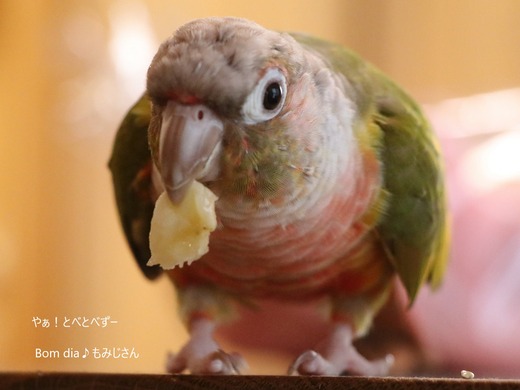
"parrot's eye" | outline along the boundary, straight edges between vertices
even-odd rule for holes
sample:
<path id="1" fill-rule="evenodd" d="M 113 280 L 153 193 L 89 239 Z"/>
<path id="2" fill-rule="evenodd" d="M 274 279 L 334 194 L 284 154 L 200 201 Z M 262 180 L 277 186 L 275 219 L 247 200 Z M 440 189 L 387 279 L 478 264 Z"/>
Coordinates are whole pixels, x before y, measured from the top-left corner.
<path id="1" fill-rule="evenodd" d="M 282 109 L 286 94 L 287 89 L 285 76 L 280 69 L 275 68 L 268 69 L 247 98 L 242 108 L 243 119 L 246 124 L 254 124 L 266 121 L 276 116 Z"/>
<path id="2" fill-rule="evenodd" d="M 266 89 L 264 94 L 263 107 L 267 110 L 273 110 L 277 108 L 279 104 L 282 99 L 282 90 L 280 84 L 277 82 L 273 82 L 268 85 Z"/>

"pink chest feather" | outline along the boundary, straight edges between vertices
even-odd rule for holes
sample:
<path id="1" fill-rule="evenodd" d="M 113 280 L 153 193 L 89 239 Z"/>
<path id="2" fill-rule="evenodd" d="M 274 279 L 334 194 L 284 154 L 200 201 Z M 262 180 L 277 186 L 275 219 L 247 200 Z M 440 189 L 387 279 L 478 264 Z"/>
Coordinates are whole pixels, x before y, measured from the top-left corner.
<path id="1" fill-rule="evenodd" d="M 353 295 L 378 282 L 380 275 L 387 273 L 387 263 L 370 233 L 371 226 L 367 226 L 361 217 L 367 210 L 370 196 L 358 197 L 351 199 L 340 196 L 332 197 L 326 207 L 294 222 L 260 229 L 237 229 L 224 226 L 211 234 L 209 253 L 191 265 L 178 271 L 182 278 L 190 283 L 209 283 L 234 293 L 252 297 L 299 298 L 303 296 L 317 296 L 330 292 L 331 287 Z"/>

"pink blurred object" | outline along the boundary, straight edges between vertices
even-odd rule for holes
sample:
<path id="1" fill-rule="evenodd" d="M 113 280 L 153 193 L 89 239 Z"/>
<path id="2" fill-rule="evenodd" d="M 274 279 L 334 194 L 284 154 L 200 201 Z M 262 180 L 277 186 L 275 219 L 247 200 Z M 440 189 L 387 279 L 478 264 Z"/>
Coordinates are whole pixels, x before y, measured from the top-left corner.
<path id="1" fill-rule="evenodd" d="M 441 136 L 445 156 L 452 217 L 452 247 L 450 264 L 443 286 L 436 293 L 424 289 L 408 315 L 417 336 L 426 351 L 441 368 L 457 370 L 465 369 L 473 371 L 477 376 L 520 377 L 520 90 L 509 90 L 445 102 L 429 109 L 431 121 Z"/>
<path id="2" fill-rule="evenodd" d="M 424 289 L 410 313 L 410 317 L 419 339 L 425 349 L 441 365 L 448 368 L 468 369 L 485 375 L 515 377 L 520 377 L 520 207 L 520 184 L 498 189 L 494 192 L 471 199 L 453 215 L 453 236 L 452 259 L 443 287 L 434 293 Z"/>

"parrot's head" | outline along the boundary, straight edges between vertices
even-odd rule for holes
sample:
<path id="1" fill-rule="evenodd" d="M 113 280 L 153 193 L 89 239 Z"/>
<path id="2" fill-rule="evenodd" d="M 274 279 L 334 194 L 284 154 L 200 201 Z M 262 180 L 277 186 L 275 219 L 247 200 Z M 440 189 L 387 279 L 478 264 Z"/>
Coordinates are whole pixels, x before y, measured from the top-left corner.
<path id="1" fill-rule="evenodd" d="M 334 98 L 327 88 L 332 82 L 330 74 L 321 72 L 323 65 L 317 57 L 309 56 L 290 35 L 271 31 L 247 20 L 231 18 L 211 18 L 193 21 L 183 26 L 161 45 L 149 68 L 147 82 L 147 92 L 152 102 L 152 116 L 149 132 L 149 137 L 153 158 L 164 188 L 173 202 L 178 204 L 192 180 L 197 180 L 209 186 L 218 196 L 231 202 L 257 203 L 282 201 L 313 180 L 313 173 L 320 155 L 317 151 L 322 137 L 319 129 L 323 127 L 324 105 Z"/>

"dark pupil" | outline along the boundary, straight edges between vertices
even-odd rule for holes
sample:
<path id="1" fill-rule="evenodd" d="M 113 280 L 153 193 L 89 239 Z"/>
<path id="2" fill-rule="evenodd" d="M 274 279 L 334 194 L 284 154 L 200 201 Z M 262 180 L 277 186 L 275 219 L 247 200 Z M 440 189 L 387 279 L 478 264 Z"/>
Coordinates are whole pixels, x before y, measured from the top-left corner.
<path id="1" fill-rule="evenodd" d="M 282 98 L 282 93 L 281 86 L 277 82 L 273 82 L 268 85 L 264 93 L 263 106 L 266 110 L 271 110 L 276 109 Z"/>

